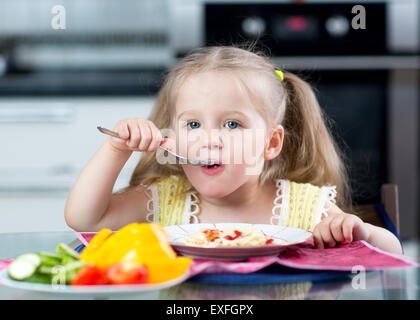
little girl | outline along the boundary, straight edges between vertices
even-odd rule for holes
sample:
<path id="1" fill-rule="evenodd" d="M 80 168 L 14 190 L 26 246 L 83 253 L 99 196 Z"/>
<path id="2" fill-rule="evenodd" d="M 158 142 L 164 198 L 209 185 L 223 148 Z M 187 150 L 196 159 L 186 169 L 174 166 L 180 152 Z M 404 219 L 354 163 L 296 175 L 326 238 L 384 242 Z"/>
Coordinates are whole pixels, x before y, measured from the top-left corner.
<path id="1" fill-rule="evenodd" d="M 119 121 L 114 129 L 122 139 L 109 137 L 88 163 L 79 176 L 66 202 L 65 217 L 68 226 L 79 231 L 95 231 L 105 227 L 116 230 L 129 223 L 145 221 L 158 222 L 164 225 L 216 222 L 234 222 L 274 224 L 305 229 L 313 233 L 315 245 L 320 248 L 333 247 L 340 243 L 363 240 L 386 251 L 400 254 L 402 250 L 399 241 L 391 232 L 364 222 L 354 214 L 348 213 L 351 209 L 351 199 L 345 169 L 337 147 L 324 122 L 322 112 L 310 85 L 294 74 L 277 70 L 261 55 L 235 47 L 207 47 L 196 50 L 176 64 L 170 71 L 160 92 L 150 119 L 128 119 Z M 112 193 L 113 186 L 124 165 L 134 151 L 144 152 L 132 176 L 129 186 L 116 194 Z M 160 145 L 188 158 L 215 161 L 216 165 L 210 167 L 175 163 L 162 164 L 157 157 Z M 237 154 L 248 154 L 254 151 L 255 157 L 242 161 L 232 160 Z M 259 142 L 245 138 L 247 132 L 263 134 Z M 234 148 L 229 147 L 233 138 L 235 142 Z M 169 132 L 164 137 L 163 128 Z"/>

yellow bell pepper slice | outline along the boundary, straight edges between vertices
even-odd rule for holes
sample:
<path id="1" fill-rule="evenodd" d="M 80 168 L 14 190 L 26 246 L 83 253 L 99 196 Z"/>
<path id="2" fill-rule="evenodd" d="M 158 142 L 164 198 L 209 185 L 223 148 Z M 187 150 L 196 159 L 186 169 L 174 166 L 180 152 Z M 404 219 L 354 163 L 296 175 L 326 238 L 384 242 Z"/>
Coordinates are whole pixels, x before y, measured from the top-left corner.
<path id="1" fill-rule="evenodd" d="M 157 283 L 166 281 L 177 278 L 183 275 L 188 269 L 192 260 L 191 258 L 187 257 L 179 257 L 179 258 L 167 260 L 168 259 L 153 259 L 148 261 L 145 264 L 148 270 L 148 279 L 147 283 Z"/>
<path id="2" fill-rule="evenodd" d="M 95 235 L 89 243 L 88 246 L 85 247 L 80 256 L 80 259 L 83 260 L 86 258 L 101 246 L 112 232 L 110 229 L 103 229 Z"/>
<path id="3" fill-rule="evenodd" d="M 156 283 L 165 281 L 176 278 L 184 274 L 188 269 L 192 259 L 185 257 L 178 257 L 170 245 L 168 236 L 162 225 L 155 223 L 132 223 L 122 228 L 116 233 L 110 236 L 111 230 L 107 229 L 101 230 L 92 240 L 82 253 L 81 260 L 95 265 L 101 268 L 106 268 L 121 262 L 133 262 L 143 264 L 148 268 L 149 276 L 148 283 Z"/>

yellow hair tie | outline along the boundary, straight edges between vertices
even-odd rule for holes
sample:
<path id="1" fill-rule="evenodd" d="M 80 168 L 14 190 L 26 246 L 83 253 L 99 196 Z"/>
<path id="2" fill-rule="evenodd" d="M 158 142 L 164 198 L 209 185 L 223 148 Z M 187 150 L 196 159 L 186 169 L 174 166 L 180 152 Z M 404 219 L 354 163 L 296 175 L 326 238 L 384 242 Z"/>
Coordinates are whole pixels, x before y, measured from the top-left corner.
<path id="1" fill-rule="evenodd" d="M 282 81 L 284 81 L 284 75 L 282 71 L 277 69 L 275 69 L 275 71 L 277 75 L 280 79 Z"/>

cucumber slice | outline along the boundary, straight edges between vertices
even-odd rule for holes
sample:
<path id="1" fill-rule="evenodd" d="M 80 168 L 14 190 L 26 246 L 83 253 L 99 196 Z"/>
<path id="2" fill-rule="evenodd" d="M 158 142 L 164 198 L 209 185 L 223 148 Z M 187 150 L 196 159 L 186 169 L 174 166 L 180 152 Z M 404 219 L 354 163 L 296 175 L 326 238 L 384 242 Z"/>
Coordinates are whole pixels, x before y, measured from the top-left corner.
<path id="1" fill-rule="evenodd" d="M 59 264 L 64 266 L 70 263 L 72 263 L 78 261 L 80 261 L 66 254 L 63 254 L 61 261 Z"/>
<path id="2" fill-rule="evenodd" d="M 86 263 L 80 260 L 75 260 L 72 262 L 70 262 L 66 265 L 57 265 L 52 267 L 48 266 L 41 265 L 36 272 L 37 274 L 42 275 L 48 275 L 52 276 L 57 275 L 63 272 L 66 276 L 66 280 L 69 276 L 69 275 L 73 275 L 73 273 L 77 273 L 85 264 Z"/>
<path id="3" fill-rule="evenodd" d="M 38 252 L 37 253 L 37 254 L 43 256 L 47 257 L 52 258 L 60 259 L 62 257 L 57 253 L 53 253 L 45 251 L 40 251 Z"/>
<path id="4" fill-rule="evenodd" d="M 64 270 L 67 272 L 77 270 L 77 271 L 83 267 L 84 267 L 86 263 L 83 261 L 79 260 L 68 264 L 65 267 L 64 265 Z"/>
<path id="5" fill-rule="evenodd" d="M 17 257 L 8 267 L 8 273 L 11 278 L 17 280 L 23 280 L 33 275 L 41 263 L 41 258 L 37 255 L 32 253 L 28 253 Z"/>
<path id="6" fill-rule="evenodd" d="M 37 283 L 50 284 L 52 283 L 51 275 L 43 274 L 41 274 L 37 272 L 34 273 L 34 274 L 27 278 L 25 278 L 25 282 Z"/>
<path id="7" fill-rule="evenodd" d="M 73 280 L 78 272 L 85 264 L 85 262 L 78 260 L 74 260 L 76 261 L 71 262 L 66 265 L 58 265 L 54 267 L 46 267 L 42 266 L 38 269 L 37 274 L 50 275 L 51 279 L 54 283 L 63 281 L 67 284 L 70 284 Z"/>
<path id="8" fill-rule="evenodd" d="M 52 253 L 41 251 L 42 252 L 37 252 L 37 255 L 40 257 L 42 266 L 46 266 L 53 267 L 53 266 L 61 264 L 61 257 L 60 255 L 56 253 Z"/>
<path id="9" fill-rule="evenodd" d="M 48 266 L 42 265 L 38 268 L 37 273 L 40 274 L 50 275 L 54 274 L 54 267 L 56 266 Z"/>
<path id="10" fill-rule="evenodd" d="M 78 260 L 80 256 L 76 251 L 71 248 L 66 244 L 64 243 L 60 243 L 57 247 L 56 251 L 62 255 L 66 255 Z"/>
<path id="11" fill-rule="evenodd" d="M 32 253 L 25 253 L 27 254 L 23 254 L 17 257 L 16 260 L 20 260 L 27 261 L 30 263 L 35 264 L 33 265 L 39 266 L 41 263 L 40 259 L 36 254 Z"/>

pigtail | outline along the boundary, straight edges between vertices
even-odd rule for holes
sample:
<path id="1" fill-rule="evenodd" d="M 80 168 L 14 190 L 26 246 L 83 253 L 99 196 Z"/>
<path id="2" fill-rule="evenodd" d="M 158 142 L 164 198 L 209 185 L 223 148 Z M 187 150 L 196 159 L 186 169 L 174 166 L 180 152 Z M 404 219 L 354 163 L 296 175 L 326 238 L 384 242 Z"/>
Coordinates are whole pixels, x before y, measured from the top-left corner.
<path id="1" fill-rule="evenodd" d="M 346 168 L 344 164 L 344 158 L 326 126 L 327 118 L 320 107 L 314 92 L 308 83 L 292 73 L 284 71 L 284 79 L 282 83 L 285 93 L 285 112 L 281 124 L 284 129 L 284 139 L 282 151 L 273 164 L 269 161 L 264 171 L 273 174 L 273 168 L 281 170 L 274 173 L 282 178 L 297 182 L 308 183 L 319 186 L 332 185 L 337 186 L 337 204 L 343 210 L 351 210 L 352 206 L 350 190 Z"/>

